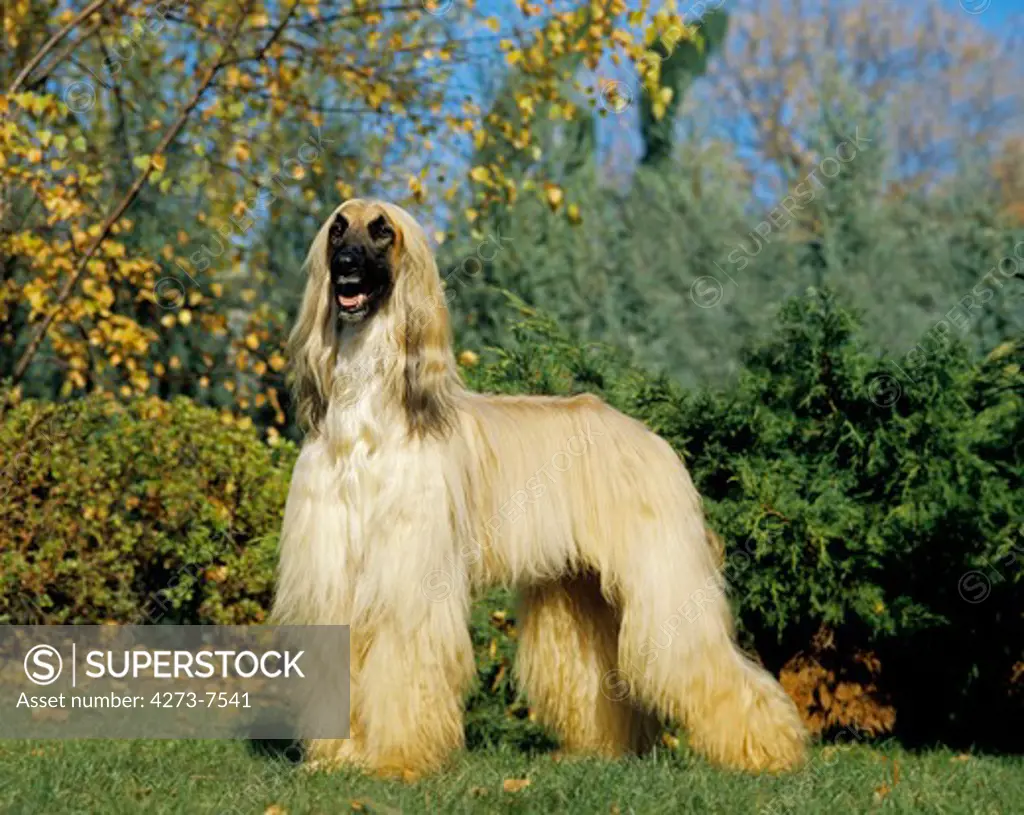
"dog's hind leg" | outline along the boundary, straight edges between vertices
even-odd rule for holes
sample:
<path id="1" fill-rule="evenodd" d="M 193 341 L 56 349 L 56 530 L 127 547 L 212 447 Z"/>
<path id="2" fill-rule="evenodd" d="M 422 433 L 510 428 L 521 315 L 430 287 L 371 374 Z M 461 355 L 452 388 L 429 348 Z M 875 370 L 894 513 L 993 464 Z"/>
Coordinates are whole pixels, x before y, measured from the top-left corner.
<path id="1" fill-rule="evenodd" d="M 619 563 L 616 585 L 621 594 L 623 619 L 619 643 L 619 677 L 641 703 L 686 726 L 693 747 L 720 764 L 756 772 L 793 768 L 803 760 L 806 734 L 794 704 L 772 676 L 741 653 L 734 642 L 731 612 L 721 577 L 699 516 L 695 513 L 670 524 L 651 522 L 636 527 L 629 559 Z"/>
<path id="2" fill-rule="evenodd" d="M 626 687 L 618 679 L 616 670 L 619 620 L 614 610 L 602 596 L 597 577 L 588 574 L 530 587 L 523 592 L 521 599 L 521 627 L 517 661 L 517 676 L 537 717 L 559 736 L 563 748 L 570 751 L 615 756 L 631 752 L 643 752 L 651 745 L 660 728 L 657 720 L 632 705 Z"/>

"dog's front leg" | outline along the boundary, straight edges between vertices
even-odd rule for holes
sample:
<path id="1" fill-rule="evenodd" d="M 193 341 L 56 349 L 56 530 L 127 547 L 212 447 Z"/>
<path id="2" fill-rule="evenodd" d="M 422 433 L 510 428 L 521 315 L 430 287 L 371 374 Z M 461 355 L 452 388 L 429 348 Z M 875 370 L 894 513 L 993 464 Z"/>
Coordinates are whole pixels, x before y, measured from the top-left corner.
<path id="1" fill-rule="evenodd" d="M 409 529 L 400 544 L 406 552 L 418 547 L 417 555 L 406 554 L 406 559 L 380 558 L 382 572 L 362 577 L 364 581 L 375 580 L 376 607 L 380 611 L 368 618 L 369 628 L 361 630 L 356 622 L 352 636 L 366 643 L 353 696 L 362 730 L 362 748 L 370 769 L 378 774 L 412 779 L 439 767 L 452 752 L 463 745 L 463 695 L 475 670 L 468 624 L 468 579 L 464 570 L 435 556 L 451 546 L 431 541 L 423 528 L 417 536 Z"/>
<path id="2" fill-rule="evenodd" d="M 284 517 L 271 622 L 278 625 L 310 626 L 325 625 L 350 625 L 352 621 L 352 587 L 356 578 L 350 534 L 352 508 L 343 499 L 338 487 L 340 476 L 338 463 L 321 437 L 306 440 L 293 471 Z M 365 752 L 356 704 L 359 670 L 359 654 L 363 646 L 353 627 L 350 654 L 350 675 L 317 675 L 317 700 L 308 713 L 315 725 L 305 732 L 316 732 L 317 705 L 330 704 L 345 692 L 344 683 L 350 687 L 350 734 L 348 739 L 314 739 L 306 741 L 304 746 L 308 769 L 331 770 L 343 766 L 366 767 Z"/>

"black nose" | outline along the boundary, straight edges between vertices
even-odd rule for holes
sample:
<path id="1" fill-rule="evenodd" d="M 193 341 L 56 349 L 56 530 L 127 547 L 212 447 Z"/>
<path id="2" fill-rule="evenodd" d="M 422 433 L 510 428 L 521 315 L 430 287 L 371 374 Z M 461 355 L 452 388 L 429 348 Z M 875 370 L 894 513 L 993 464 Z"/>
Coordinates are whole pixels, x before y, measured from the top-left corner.
<path id="1" fill-rule="evenodd" d="M 341 263 L 345 265 L 353 265 L 361 263 L 364 258 L 364 253 L 361 247 L 350 247 L 342 250 L 338 256 Z"/>
<path id="2" fill-rule="evenodd" d="M 365 257 L 365 252 L 363 248 L 358 246 L 352 246 L 343 248 L 335 254 L 332 265 L 334 266 L 336 271 L 347 273 L 357 270 L 364 265 Z"/>

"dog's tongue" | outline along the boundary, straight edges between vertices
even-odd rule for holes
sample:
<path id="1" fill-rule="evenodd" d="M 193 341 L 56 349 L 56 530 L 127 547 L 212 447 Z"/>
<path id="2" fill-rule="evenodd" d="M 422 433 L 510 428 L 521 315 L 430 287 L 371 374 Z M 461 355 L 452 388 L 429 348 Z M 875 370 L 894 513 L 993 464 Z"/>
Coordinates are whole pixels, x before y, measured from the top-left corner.
<path id="1" fill-rule="evenodd" d="M 350 309 L 361 307 L 368 297 L 365 293 L 360 293 L 353 296 L 338 295 L 338 302 L 343 308 Z"/>

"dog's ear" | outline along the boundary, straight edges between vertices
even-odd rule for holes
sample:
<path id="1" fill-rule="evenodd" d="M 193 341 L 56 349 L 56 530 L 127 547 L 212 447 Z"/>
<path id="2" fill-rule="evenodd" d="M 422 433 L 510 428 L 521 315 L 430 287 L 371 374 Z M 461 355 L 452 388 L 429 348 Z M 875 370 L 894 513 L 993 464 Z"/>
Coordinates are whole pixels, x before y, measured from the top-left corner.
<path id="1" fill-rule="evenodd" d="M 454 395 L 457 377 L 452 350 L 449 316 L 444 293 L 433 255 L 422 234 L 410 234 L 410 228 L 399 225 L 396 231 L 395 246 L 401 248 L 395 273 L 395 293 L 398 306 L 399 345 L 402 353 L 403 398 L 410 431 L 417 436 L 442 435 L 451 428 L 454 421 Z"/>
<path id="2" fill-rule="evenodd" d="M 333 375 L 335 348 L 331 335 L 333 330 L 330 291 L 328 255 L 331 238 L 340 221 L 347 227 L 347 221 L 339 213 L 326 233 L 322 231 L 311 247 L 305 265 L 307 280 L 302 302 L 294 327 L 288 339 L 287 352 L 290 366 L 289 377 L 299 425 L 307 430 L 315 430 L 326 413 Z"/>

